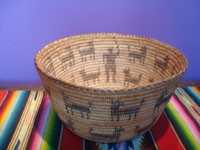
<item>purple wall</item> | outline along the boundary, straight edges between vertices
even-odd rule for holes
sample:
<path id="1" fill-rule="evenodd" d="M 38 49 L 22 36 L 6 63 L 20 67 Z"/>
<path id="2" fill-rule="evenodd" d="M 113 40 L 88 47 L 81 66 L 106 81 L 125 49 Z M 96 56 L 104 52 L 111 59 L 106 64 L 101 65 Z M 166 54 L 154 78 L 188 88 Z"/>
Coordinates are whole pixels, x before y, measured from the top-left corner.
<path id="1" fill-rule="evenodd" d="M 96 32 L 113 32 L 138 35 L 154 38 L 169 44 L 181 50 L 189 61 L 189 67 L 185 75 L 184 80 L 200 80 L 200 65 L 199 61 L 200 53 L 200 0 L 169 0 L 162 2 L 159 0 L 103 0 L 99 1 L 89 0 L 54 0 L 31 0 L 27 1 L 23 0 L 0 0 L 0 84 L 36 83 L 40 83 L 40 80 L 33 63 L 34 56 L 42 47 L 51 42 L 64 37 L 77 34 Z"/>

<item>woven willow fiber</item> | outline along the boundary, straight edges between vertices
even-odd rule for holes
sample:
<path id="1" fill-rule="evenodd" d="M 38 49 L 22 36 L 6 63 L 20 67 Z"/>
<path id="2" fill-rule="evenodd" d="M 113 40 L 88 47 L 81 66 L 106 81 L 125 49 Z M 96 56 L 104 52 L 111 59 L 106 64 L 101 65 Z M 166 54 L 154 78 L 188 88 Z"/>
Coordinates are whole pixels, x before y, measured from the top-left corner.
<path id="1" fill-rule="evenodd" d="M 171 96 L 186 70 L 187 66 L 187 61 L 183 54 L 175 48 L 156 40 L 142 37 L 110 33 L 98 33 L 94 34 L 87 34 L 68 37 L 51 43 L 38 52 L 35 58 L 35 65 L 40 76 L 44 86 L 59 117 L 71 131 L 84 138 L 95 141 L 108 142 L 118 142 L 134 138 L 144 133 L 152 127 L 164 110 Z"/>

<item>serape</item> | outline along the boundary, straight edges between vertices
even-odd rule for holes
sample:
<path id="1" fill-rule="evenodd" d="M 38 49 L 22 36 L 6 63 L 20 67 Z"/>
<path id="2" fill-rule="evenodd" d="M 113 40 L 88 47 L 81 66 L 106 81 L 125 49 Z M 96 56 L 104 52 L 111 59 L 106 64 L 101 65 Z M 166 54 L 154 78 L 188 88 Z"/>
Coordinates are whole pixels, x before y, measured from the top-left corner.
<path id="1" fill-rule="evenodd" d="M 177 88 L 174 95 L 172 97 L 165 110 L 157 122 L 151 129 L 151 130 L 135 139 L 128 141 L 117 143 L 98 143 L 82 139 L 74 134 L 65 127 L 56 114 L 48 97 L 44 91 L 28 91 L 24 90 L 16 91 L 0 91 L 0 150 L 9 149 L 42 149 L 46 150 L 50 149 L 89 150 L 130 150 L 147 149 L 149 150 L 154 149 L 167 150 L 171 149 L 176 150 L 188 149 L 195 150 L 200 149 L 200 87 L 191 87 Z"/>

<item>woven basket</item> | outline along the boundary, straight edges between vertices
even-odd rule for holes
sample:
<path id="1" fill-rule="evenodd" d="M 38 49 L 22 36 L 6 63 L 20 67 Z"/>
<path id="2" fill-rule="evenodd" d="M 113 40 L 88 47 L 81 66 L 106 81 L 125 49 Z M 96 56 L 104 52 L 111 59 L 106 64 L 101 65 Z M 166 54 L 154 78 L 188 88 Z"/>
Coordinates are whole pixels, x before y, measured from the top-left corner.
<path id="1" fill-rule="evenodd" d="M 111 33 L 97 33 L 95 34 L 87 34 L 68 37 L 51 43 L 38 52 L 35 57 L 35 65 L 54 108 L 59 117 L 72 132 L 86 139 L 104 142 L 117 142 L 131 139 L 143 134 L 151 128 L 164 110 L 170 98 L 186 70 L 188 62 L 182 53 L 175 48 L 159 41 L 143 37 L 126 35 Z"/>

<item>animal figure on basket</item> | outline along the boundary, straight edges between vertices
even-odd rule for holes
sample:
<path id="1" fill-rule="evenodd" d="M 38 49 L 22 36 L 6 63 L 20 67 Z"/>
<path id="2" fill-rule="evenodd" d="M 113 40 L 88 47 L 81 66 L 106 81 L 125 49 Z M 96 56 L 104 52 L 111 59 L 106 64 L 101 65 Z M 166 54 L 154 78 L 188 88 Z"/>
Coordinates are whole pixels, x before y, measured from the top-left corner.
<path id="1" fill-rule="evenodd" d="M 82 69 L 80 72 L 80 74 L 84 82 L 84 86 L 86 81 L 88 86 L 89 84 L 89 82 L 87 81 L 92 80 L 94 81 L 94 84 L 96 84 L 96 80 L 97 78 L 99 83 L 100 82 L 99 78 L 100 74 L 100 68 L 99 66 L 98 72 L 90 73 L 86 74 L 85 69 Z"/>
<path id="2" fill-rule="evenodd" d="M 95 48 L 92 41 L 91 41 L 89 42 L 88 43 L 88 47 L 90 48 L 86 48 L 81 50 L 79 48 L 79 54 L 81 55 L 82 61 L 83 63 L 85 61 L 86 63 L 87 59 L 87 55 L 90 55 L 90 61 L 91 59 L 95 60 Z"/>
<path id="3" fill-rule="evenodd" d="M 117 116 L 117 121 L 119 121 L 120 114 L 121 115 L 127 115 L 129 116 L 128 120 L 132 119 L 131 118 L 131 115 L 134 114 L 134 119 L 136 118 L 138 111 L 139 113 L 140 108 L 145 101 L 143 100 L 145 99 L 142 99 L 139 106 L 126 108 L 121 108 L 119 107 L 124 106 L 123 102 L 119 102 L 119 100 L 118 100 L 114 103 L 112 99 L 111 104 L 112 102 L 111 107 L 111 121 L 113 121 L 113 117 L 116 116 Z"/>
<path id="4" fill-rule="evenodd" d="M 71 76 L 71 80 L 68 81 L 71 83 L 75 83 L 75 79 L 73 73 Z"/>
<path id="5" fill-rule="evenodd" d="M 73 131 L 75 132 L 74 126 L 75 124 L 70 118 L 68 119 L 67 117 L 67 123 L 64 124 Z"/>
<path id="6" fill-rule="evenodd" d="M 160 69 L 162 71 L 159 73 L 164 73 L 166 71 L 168 64 L 169 60 L 169 56 L 167 56 L 169 55 L 165 56 L 164 61 L 161 60 L 157 58 L 157 52 L 155 56 L 154 70 L 158 71 L 156 70 Z"/>
<path id="7" fill-rule="evenodd" d="M 152 83 L 154 82 L 154 80 L 151 76 L 151 78 L 149 78 L 149 82 Z"/>
<path id="8" fill-rule="evenodd" d="M 123 130 L 125 129 L 120 126 L 119 128 L 115 127 L 115 129 L 112 134 L 108 134 L 98 133 L 93 132 L 93 128 L 91 127 L 89 128 L 89 132 L 92 137 L 93 135 L 93 137 L 98 139 L 101 140 L 105 138 L 106 139 L 112 140 L 116 139 L 116 141 L 118 141 L 121 133 L 121 132 L 125 131 Z"/>
<path id="9" fill-rule="evenodd" d="M 52 75 L 56 75 L 53 62 L 52 63 L 51 58 L 48 58 L 49 63 L 47 63 L 49 64 L 45 66 L 45 70 L 48 74 Z"/>
<path id="10" fill-rule="evenodd" d="M 151 123 L 146 126 L 142 128 L 139 127 L 139 125 L 136 126 L 135 131 L 136 135 L 138 136 L 145 131 L 146 131 L 152 127 L 158 117 L 157 115 L 156 117 L 154 117 L 151 122 Z"/>
<path id="11" fill-rule="evenodd" d="M 70 66 L 70 67 L 75 64 L 75 61 L 72 49 L 69 47 L 67 47 L 66 50 L 66 52 L 69 52 L 67 54 L 63 55 L 60 56 L 61 61 L 63 65 L 63 70 L 67 69 L 68 66 Z"/>
<path id="12" fill-rule="evenodd" d="M 171 74 L 172 76 L 176 74 L 176 65 L 173 65 L 173 67 L 171 71 Z"/>
<path id="13" fill-rule="evenodd" d="M 160 96 L 155 105 L 154 110 L 155 112 L 156 108 L 158 111 L 161 104 L 162 105 L 164 103 L 168 102 L 168 101 L 172 95 L 171 93 L 169 96 L 165 97 L 167 95 L 168 91 L 166 90 L 163 92 L 162 92 Z"/>
<path id="14" fill-rule="evenodd" d="M 137 58 L 140 62 L 140 64 L 144 65 L 145 58 L 146 56 L 147 48 L 145 46 L 141 47 L 140 51 L 139 52 L 135 51 L 131 51 L 130 48 L 131 50 L 131 46 L 128 46 L 128 50 L 129 52 L 128 56 L 130 57 L 129 62 L 132 62 L 132 59 L 134 63 Z"/>
<path id="15" fill-rule="evenodd" d="M 124 86 L 127 87 L 128 87 L 130 82 L 131 83 L 134 85 L 138 85 L 141 79 L 142 75 L 141 72 L 138 77 L 138 78 L 135 77 L 130 74 L 130 70 L 131 69 L 127 68 L 125 69 L 124 69 L 123 73 L 125 74 L 124 79 Z"/>
<path id="16" fill-rule="evenodd" d="M 88 106 L 81 105 L 74 103 L 69 102 L 69 98 L 70 99 L 63 91 L 62 94 L 65 105 L 65 107 L 67 111 L 68 114 L 69 112 L 68 108 L 72 109 L 71 110 L 71 114 L 73 115 L 74 114 L 73 110 L 75 110 L 80 111 L 82 119 L 83 117 L 84 119 L 84 111 L 87 115 L 87 119 L 89 119 L 90 110 L 92 103 L 93 102 L 88 102 Z"/>
<path id="17" fill-rule="evenodd" d="M 116 64 L 115 59 L 116 61 L 117 56 L 119 56 L 119 46 L 116 48 L 118 48 L 118 52 L 116 53 L 114 53 L 112 48 L 108 49 L 108 53 L 104 53 L 103 56 L 103 62 L 105 65 L 105 73 L 107 77 L 106 81 L 107 83 L 111 80 L 110 79 L 109 77 L 111 72 L 113 73 L 113 82 L 116 82 L 115 78 L 116 72 Z"/>

